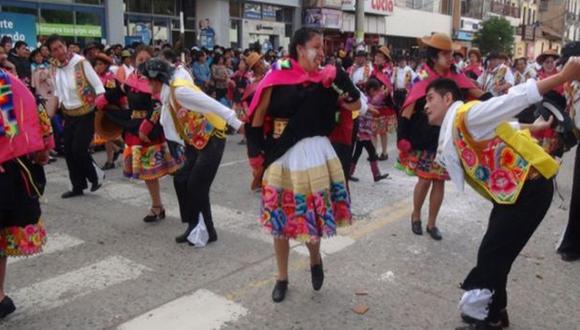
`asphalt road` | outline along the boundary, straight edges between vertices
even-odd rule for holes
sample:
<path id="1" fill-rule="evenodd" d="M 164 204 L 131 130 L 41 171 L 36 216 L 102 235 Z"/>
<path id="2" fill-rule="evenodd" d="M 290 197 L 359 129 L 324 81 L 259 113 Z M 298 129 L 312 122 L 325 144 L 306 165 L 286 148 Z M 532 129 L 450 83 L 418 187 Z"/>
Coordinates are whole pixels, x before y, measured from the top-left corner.
<path id="1" fill-rule="evenodd" d="M 162 179 L 163 200 L 169 217 L 160 223 L 147 224 L 140 221 L 149 208 L 149 198 L 144 183 L 123 178 L 119 168 L 108 172 L 105 186 L 99 192 L 63 201 L 59 195 L 69 188 L 64 158 L 47 167 L 48 185 L 42 206 L 49 237 L 45 253 L 34 258 L 10 260 L 6 289 L 17 305 L 18 311 L 0 323 L 2 329 L 392 329 L 452 329 L 461 324 L 456 306 L 462 293 L 458 286 L 475 262 L 476 251 L 486 226 L 491 204 L 469 190 L 461 194 L 449 183 L 438 224 L 445 238 L 440 242 L 413 235 L 410 229 L 411 193 L 416 179 L 393 169 L 393 150 L 389 161 L 380 163 L 382 170 L 391 174 L 391 179 L 375 184 L 372 180 L 368 163 L 361 158 L 357 174 L 361 181 L 351 185 L 355 225 L 340 231 L 337 237 L 323 242 L 326 281 L 322 292 L 313 292 L 305 247 L 294 243 L 291 256 L 290 287 L 286 302 L 274 304 L 271 300 L 275 269 L 271 239 L 257 224 L 258 195 L 249 191 L 250 176 L 244 148 L 237 145 L 239 137 L 231 137 L 210 197 L 220 240 L 203 249 L 174 243 L 174 237 L 183 231 L 171 178 Z M 514 265 L 509 281 L 509 310 L 513 329 L 580 329 L 580 263 L 563 263 L 554 251 L 566 222 L 571 186 L 571 160 L 568 156 L 558 177 L 559 189 L 565 201 L 555 198 L 547 217 Z M 363 316 L 352 311 L 358 304 L 369 308 Z M 102 164 L 105 156 L 101 151 L 94 156 Z"/>

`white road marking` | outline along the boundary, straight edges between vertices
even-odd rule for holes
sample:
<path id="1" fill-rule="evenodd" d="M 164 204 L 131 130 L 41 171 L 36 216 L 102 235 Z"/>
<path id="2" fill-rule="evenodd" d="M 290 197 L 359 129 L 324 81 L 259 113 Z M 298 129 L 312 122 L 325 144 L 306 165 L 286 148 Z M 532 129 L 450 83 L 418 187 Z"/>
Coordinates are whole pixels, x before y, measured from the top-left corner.
<path id="1" fill-rule="evenodd" d="M 184 296 L 143 314 L 119 326 L 118 330 L 146 330 L 161 329 L 184 330 L 193 329 L 200 330 L 219 329 L 228 322 L 232 322 L 247 314 L 247 309 L 240 305 L 207 290 L 202 289 L 195 292 L 191 295 Z"/>
<path id="2" fill-rule="evenodd" d="M 32 259 L 37 257 L 41 255 L 45 255 L 66 250 L 84 243 L 84 241 L 82 240 L 65 234 L 59 233 L 52 234 L 48 233 L 47 241 L 42 253 L 34 255 L 28 257 L 8 258 L 8 264 L 13 264 L 18 262 Z"/>
<path id="3" fill-rule="evenodd" d="M 14 300 L 18 302 L 18 309 L 14 316 L 11 320 L 29 317 L 32 315 L 53 309 L 71 302 L 79 298 L 114 285 L 138 278 L 145 270 L 151 270 L 147 267 L 120 256 L 112 256 L 101 261 L 61 275 L 59 275 L 14 291 L 11 295 Z"/>
<path id="4" fill-rule="evenodd" d="M 244 160 L 230 161 L 232 162 L 223 163 L 219 165 L 219 168 L 226 167 L 242 163 L 248 163 L 248 160 L 246 159 L 242 159 Z"/>

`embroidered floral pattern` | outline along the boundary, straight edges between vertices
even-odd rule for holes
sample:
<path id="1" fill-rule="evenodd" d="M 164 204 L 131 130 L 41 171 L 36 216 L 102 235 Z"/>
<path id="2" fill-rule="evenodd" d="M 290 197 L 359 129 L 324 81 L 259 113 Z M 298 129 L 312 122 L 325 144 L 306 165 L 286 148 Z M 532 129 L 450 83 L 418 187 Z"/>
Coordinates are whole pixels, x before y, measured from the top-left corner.
<path id="1" fill-rule="evenodd" d="M 169 174 L 175 173 L 181 166 L 184 160 L 183 155 L 179 155 L 179 158 L 175 159 L 170 153 L 166 143 L 154 145 L 147 147 L 143 147 L 138 145 L 130 146 L 126 146 L 124 153 L 124 158 L 123 171 L 125 176 L 131 178 L 143 180 L 151 180 L 159 178 Z"/>
<path id="2" fill-rule="evenodd" d="M 323 236 L 327 237 L 336 235 L 337 227 L 351 224 L 350 202 L 345 184 L 341 182 L 331 184 L 329 189 L 308 195 L 301 194 L 267 185 L 262 188 L 262 214 L 260 222 L 273 236 L 295 239 L 302 241 L 316 240 Z"/>
<path id="3" fill-rule="evenodd" d="M 449 176 L 446 170 L 442 167 L 434 160 L 436 155 L 435 153 L 426 151 L 413 151 L 409 153 L 400 154 L 395 167 L 410 176 L 417 176 L 424 179 L 433 180 L 449 180 Z"/>
<path id="4" fill-rule="evenodd" d="M 18 226 L 4 228 L 0 230 L 0 256 L 29 256 L 42 252 L 42 247 L 46 241 L 46 233 L 43 222 L 44 221 L 40 220 L 35 224 L 30 224 L 24 227 L 16 227 Z"/>

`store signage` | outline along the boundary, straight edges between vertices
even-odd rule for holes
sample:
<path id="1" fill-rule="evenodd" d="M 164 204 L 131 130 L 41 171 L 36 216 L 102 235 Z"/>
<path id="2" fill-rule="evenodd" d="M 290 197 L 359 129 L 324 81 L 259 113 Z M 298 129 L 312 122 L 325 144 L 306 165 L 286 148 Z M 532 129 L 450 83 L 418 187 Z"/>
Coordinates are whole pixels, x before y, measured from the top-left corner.
<path id="1" fill-rule="evenodd" d="M 535 27 L 532 25 L 524 25 L 522 31 L 522 39 L 528 41 L 534 41 L 535 39 Z"/>
<path id="2" fill-rule="evenodd" d="M 472 41 L 474 38 L 474 34 L 473 32 L 465 31 L 457 31 L 455 35 L 455 39 L 457 40 L 466 41 Z"/>
<path id="3" fill-rule="evenodd" d="M 338 10 L 329 9 L 323 8 L 310 8 L 304 10 L 304 25 L 315 27 L 331 29 L 342 29 L 342 11 Z"/>
<path id="4" fill-rule="evenodd" d="M 395 0 L 365 0 L 365 13 L 373 14 L 378 15 L 388 16 L 393 14 L 395 5 Z M 342 5 L 342 9 L 346 11 L 355 11 L 356 0 L 343 0 Z"/>
<path id="5" fill-rule="evenodd" d="M 341 9 L 342 7 L 343 0 L 304 0 L 304 2 L 303 6 L 306 8 L 310 7 L 327 8 Z"/>
<path id="6" fill-rule="evenodd" d="M 0 37 L 6 35 L 12 38 L 13 42 L 22 41 L 26 42 L 31 47 L 36 47 L 37 37 L 36 20 L 36 16 L 30 15 L 7 13 L 0 13 Z"/>
<path id="7" fill-rule="evenodd" d="M 244 18 L 251 19 L 262 19 L 261 6 L 260 4 L 246 3 L 244 5 Z"/>
<path id="8" fill-rule="evenodd" d="M 102 38 L 102 27 L 94 25 L 79 25 L 67 24 L 45 23 L 38 23 L 38 33 L 41 35 L 46 35 L 57 34 L 63 36 L 68 36 L 89 37 L 93 37 Z"/>

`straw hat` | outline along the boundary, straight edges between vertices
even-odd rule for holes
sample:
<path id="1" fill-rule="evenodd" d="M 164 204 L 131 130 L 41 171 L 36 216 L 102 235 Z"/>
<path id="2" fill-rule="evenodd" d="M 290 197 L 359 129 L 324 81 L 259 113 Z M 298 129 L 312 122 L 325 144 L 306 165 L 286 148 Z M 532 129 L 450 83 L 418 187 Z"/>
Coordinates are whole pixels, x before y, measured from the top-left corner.
<path id="1" fill-rule="evenodd" d="M 391 54 L 390 56 L 390 51 L 388 47 L 383 45 L 378 49 L 378 53 L 382 53 L 389 61 L 392 61 Z"/>
<path id="2" fill-rule="evenodd" d="M 112 104 L 108 104 L 103 111 L 95 111 L 95 132 L 105 140 L 113 140 L 118 138 L 122 136 L 123 131 L 123 127 L 109 119 L 106 113 L 108 111 L 122 111 L 121 108 L 116 105 Z"/>
<path id="3" fill-rule="evenodd" d="M 130 51 L 128 50 L 123 50 L 121 53 L 121 58 L 125 58 L 130 57 L 132 56 Z"/>
<path id="4" fill-rule="evenodd" d="M 423 45 L 435 48 L 440 50 L 447 51 L 457 51 L 462 48 L 458 45 L 454 44 L 451 38 L 447 34 L 441 33 L 435 33 L 435 34 L 418 39 Z"/>
<path id="5" fill-rule="evenodd" d="M 251 52 L 245 57 L 245 61 L 248 67 L 248 70 L 251 70 L 255 64 L 259 62 L 262 58 L 262 56 L 256 52 Z"/>
<path id="6" fill-rule="evenodd" d="M 560 56 L 557 51 L 558 50 L 553 49 L 549 49 L 545 51 L 540 55 L 536 58 L 537 63 L 541 65 L 548 57 L 552 57 L 556 60 L 560 58 Z"/>

